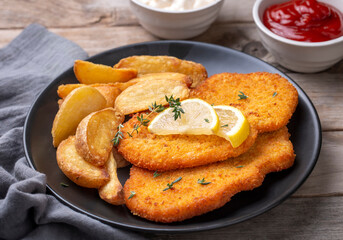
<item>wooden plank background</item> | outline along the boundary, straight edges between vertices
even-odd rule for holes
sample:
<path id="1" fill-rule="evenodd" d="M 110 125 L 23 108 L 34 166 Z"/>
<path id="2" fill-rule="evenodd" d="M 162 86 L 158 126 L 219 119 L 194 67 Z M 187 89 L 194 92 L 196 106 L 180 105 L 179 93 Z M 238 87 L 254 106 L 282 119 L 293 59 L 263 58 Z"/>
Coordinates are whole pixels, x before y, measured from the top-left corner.
<path id="1" fill-rule="evenodd" d="M 323 130 L 323 144 L 318 163 L 309 178 L 300 189 L 281 205 L 262 215 L 246 222 L 225 228 L 199 233 L 168 235 L 144 234 L 155 239 L 210 239 L 214 238 L 227 239 L 231 238 L 246 239 L 256 238 L 261 239 L 343 239 L 343 120 L 342 114 L 343 104 L 343 60 L 324 72 L 313 74 L 303 74 L 291 72 L 279 66 L 273 56 L 261 45 L 251 13 L 254 0 L 226 0 L 217 20 L 206 33 L 190 40 L 217 44 L 235 49 L 257 57 L 275 66 L 286 73 L 300 85 L 312 100 L 319 114 Z M 139 42 L 159 40 L 141 27 L 130 9 L 128 0 L 61 0 L 57 1 L 47 0 L 0 0 L 0 47 L 4 47 L 28 25 L 32 23 L 38 23 L 46 26 L 49 30 L 77 43 L 91 55 L 116 47 Z"/>

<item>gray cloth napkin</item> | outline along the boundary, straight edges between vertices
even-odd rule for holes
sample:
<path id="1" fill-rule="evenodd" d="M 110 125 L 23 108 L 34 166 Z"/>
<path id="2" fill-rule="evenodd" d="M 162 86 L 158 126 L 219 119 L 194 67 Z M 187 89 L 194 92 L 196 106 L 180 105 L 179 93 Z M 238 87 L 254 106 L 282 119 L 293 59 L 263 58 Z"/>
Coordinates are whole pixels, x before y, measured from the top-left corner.
<path id="1" fill-rule="evenodd" d="M 46 176 L 30 168 L 24 156 L 23 143 L 23 127 L 26 115 L 34 99 L 47 84 L 72 65 L 75 59 L 85 59 L 88 55 L 78 45 L 48 31 L 40 25 L 34 24 L 29 26 L 15 39 L 6 47 L 0 50 L 0 239 L 124 239 L 143 238 L 133 232 L 126 231 L 109 226 L 87 216 L 79 213 L 62 204 L 52 196 L 46 193 Z"/>

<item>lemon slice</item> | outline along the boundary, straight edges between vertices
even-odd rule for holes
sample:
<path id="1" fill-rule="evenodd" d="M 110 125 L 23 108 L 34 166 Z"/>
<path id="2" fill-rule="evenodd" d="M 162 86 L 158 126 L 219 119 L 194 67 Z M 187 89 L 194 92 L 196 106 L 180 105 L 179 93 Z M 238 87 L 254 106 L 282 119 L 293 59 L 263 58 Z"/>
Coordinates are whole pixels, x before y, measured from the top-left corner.
<path id="1" fill-rule="evenodd" d="M 245 141 L 248 136 L 250 131 L 250 127 L 249 123 L 241 111 L 236 108 L 229 106 L 219 105 L 221 106 L 213 106 L 219 118 L 219 128 L 215 135 L 217 135 L 224 138 L 229 141 L 230 141 L 231 145 L 235 148 L 241 145 Z"/>
<path id="2" fill-rule="evenodd" d="M 181 118 L 174 120 L 173 108 L 168 108 L 155 117 L 151 122 L 148 128 L 149 131 L 158 135 L 181 134 L 203 135 L 210 135 L 214 134 L 218 130 L 219 124 L 219 120 L 216 112 L 211 105 L 204 101 L 200 99 L 188 99 L 181 102 L 181 107 L 184 112 L 181 116 Z"/>

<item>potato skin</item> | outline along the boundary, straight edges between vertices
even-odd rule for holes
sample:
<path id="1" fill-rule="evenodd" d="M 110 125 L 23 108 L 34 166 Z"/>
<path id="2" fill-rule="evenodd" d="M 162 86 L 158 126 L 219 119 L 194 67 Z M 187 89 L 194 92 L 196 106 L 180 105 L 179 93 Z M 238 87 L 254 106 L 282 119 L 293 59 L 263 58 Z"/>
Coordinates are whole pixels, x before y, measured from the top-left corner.
<path id="1" fill-rule="evenodd" d="M 58 147 L 56 153 L 56 157 L 58 165 L 62 172 L 72 181 L 78 185 L 83 187 L 90 188 L 99 188 L 105 184 L 111 179 L 107 171 L 104 167 L 97 167 L 89 163 L 82 158 L 77 152 L 75 146 L 75 136 L 71 136 L 62 141 Z"/>
<path id="2" fill-rule="evenodd" d="M 103 166 L 107 162 L 110 153 L 112 149 L 113 145 L 111 141 L 114 137 L 117 130 L 118 125 L 122 123 L 125 117 L 119 113 L 115 112 L 114 108 L 107 108 L 102 110 L 92 113 L 85 117 L 80 123 L 77 128 L 76 133 L 75 147 L 80 156 L 90 163 L 96 166 Z M 107 142 L 96 146 L 99 148 L 94 148 L 94 141 L 100 141 L 103 137 L 107 138 Z M 91 124 L 95 124 L 99 131 L 95 133 L 91 131 L 92 127 Z M 97 116 L 101 118 L 106 122 L 99 123 L 93 118 Z M 101 133 L 107 130 L 107 135 L 101 134 Z M 109 116 L 110 113 L 111 119 L 103 119 Z M 109 129 L 104 125 L 110 125 Z M 93 137 L 92 134 L 99 134 Z"/>
<path id="3" fill-rule="evenodd" d="M 99 196 L 105 201 L 111 204 L 116 205 L 121 205 L 125 203 L 122 189 L 123 189 L 121 184 L 117 176 L 117 165 L 115 160 L 113 156 L 113 154 L 110 154 L 108 161 L 107 161 L 105 166 L 110 176 L 110 181 L 103 186 L 99 189 Z"/>

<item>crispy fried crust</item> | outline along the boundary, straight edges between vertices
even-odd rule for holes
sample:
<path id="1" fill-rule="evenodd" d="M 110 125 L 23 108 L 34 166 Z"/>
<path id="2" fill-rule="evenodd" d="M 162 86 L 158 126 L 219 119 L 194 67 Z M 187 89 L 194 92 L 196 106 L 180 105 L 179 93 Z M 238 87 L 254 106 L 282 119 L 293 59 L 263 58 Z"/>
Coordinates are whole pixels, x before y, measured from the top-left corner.
<path id="1" fill-rule="evenodd" d="M 207 72 L 204 66 L 200 64 L 191 61 L 183 60 L 174 57 L 168 56 L 147 56 L 143 55 L 141 56 L 133 56 L 122 59 L 113 67 L 116 68 L 132 68 L 138 70 L 138 75 L 150 73 L 169 72 L 176 72 L 184 74 L 189 76 L 193 80 L 192 87 L 196 86 L 201 82 L 207 78 Z"/>
<path id="2" fill-rule="evenodd" d="M 278 171 L 291 167 L 294 161 L 295 157 L 292 144 L 289 140 L 289 135 L 286 126 L 277 131 L 260 135 L 257 140 L 255 145 L 246 153 L 239 157 L 230 159 L 226 161 L 189 169 L 183 169 L 163 173 L 157 177 L 153 177 L 154 172 L 133 166 L 130 173 L 130 177 L 127 181 L 124 187 L 124 194 L 127 207 L 136 215 L 154 221 L 166 223 L 185 220 L 208 212 L 221 207 L 225 204 L 230 201 L 231 197 L 237 193 L 242 191 L 251 190 L 261 185 L 267 173 Z M 167 183 L 170 183 L 179 177 L 183 177 L 180 181 L 174 184 L 172 189 L 162 191 L 167 187 Z M 202 185 L 196 182 L 204 177 L 206 182 L 212 182 L 207 185 Z M 135 196 L 128 200 L 131 191 L 135 191 Z"/>
<path id="3" fill-rule="evenodd" d="M 257 131 L 253 128 L 251 128 L 250 134 L 246 140 L 238 148 L 233 148 L 229 142 L 223 138 L 213 135 L 157 135 L 149 132 L 146 126 L 142 126 L 138 129 L 139 133 L 134 132 L 132 137 L 128 136 L 127 132 L 132 132 L 134 125 L 139 123 L 137 119 L 137 114 L 134 117 L 124 124 L 122 131 L 124 133 L 124 139 L 121 140 L 118 146 L 118 150 L 123 156 L 127 160 L 133 164 L 140 167 L 152 170 L 164 171 L 182 168 L 187 168 L 225 160 L 230 157 L 235 157 L 247 151 L 254 143 L 257 136 Z"/>
<path id="4" fill-rule="evenodd" d="M 247 118 L 250 124 L 256 128 L 260 132 L 267 132 L 276 130 L 286 125 L 294 112 L 298 101 L 298 94 L 294 86 L 284 78 L 277 74 L 261 72 L 247 74 L 229 73 L 216 74 L 207 79 L 195 89 L 192 90 L 190 97 L 196 98 L 200 98 L 211 104 L 218 105 L 229 105 L 240 109 Z M 238 100 L 240 91 L 244 93 L 249 98 Z"/>

